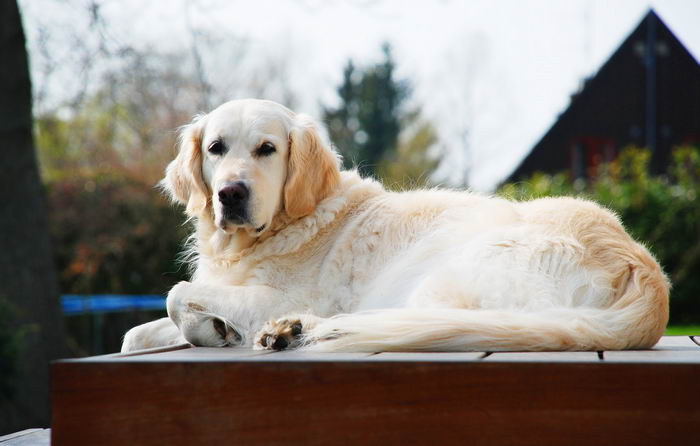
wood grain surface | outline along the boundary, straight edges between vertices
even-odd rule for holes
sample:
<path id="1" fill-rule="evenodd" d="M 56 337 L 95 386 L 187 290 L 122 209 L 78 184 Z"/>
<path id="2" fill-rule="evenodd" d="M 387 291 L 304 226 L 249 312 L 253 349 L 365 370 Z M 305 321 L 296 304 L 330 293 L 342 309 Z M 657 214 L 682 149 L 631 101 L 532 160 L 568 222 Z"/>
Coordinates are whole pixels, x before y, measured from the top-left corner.
<path id="1" fill-rule="evenodd" d="M 530 353 L 497 353 L 355 354 L 263 353 L 246 350 L 193 348 L 139 355 L 59 361 L 52 365 L 52 445 L 107 444 L 292 444 L 503 444 L 526 445 L 561 444 L 585 445 L 622 444 L 693 444 L 700 436 L 700 359 L 692 353 L 700 353 L 700 346 L 679 339 L 665 339 L 656 350 L 643 352 Z M 668 359 L 668 355 L 681 355 L 679 360 Z M 629 354 L 629 361 L 614 357 Z"/>

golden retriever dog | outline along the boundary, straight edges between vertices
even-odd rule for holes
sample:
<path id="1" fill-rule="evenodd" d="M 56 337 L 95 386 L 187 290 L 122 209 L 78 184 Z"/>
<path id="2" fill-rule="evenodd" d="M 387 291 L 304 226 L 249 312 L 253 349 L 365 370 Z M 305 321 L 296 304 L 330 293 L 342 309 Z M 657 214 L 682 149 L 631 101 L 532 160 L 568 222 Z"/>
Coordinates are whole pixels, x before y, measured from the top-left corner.
<path id="1" fill-rule="evenodd" d="M 236 99 L 196 119 L 182 130 L 178 156 L 168 167 L 162 185 L 175 202 L 182 203 L 196 228 L 190 248 L 194 271 L 191 281 L 178 283 L 168 294 L 167 307 L 169 317 L 133 328 L 124 336 L 123 351 L 187 342 L 200 346 L 239 346 L 278 350 L 296 348 L 315 351 L 420 351 L 597 350 L 649 348 L 659 340 L 667 324 L 669 283 L 657 262 L 645 248 L 630 237 L 614 214 L 591 202 L 572 198 L 550 198 L 518 202 L 461 191 L 435 189 L 389 193 L 376 181 L 339 168 L 339 158 L 308 116 L 295 113 L 273 101 Z"/>

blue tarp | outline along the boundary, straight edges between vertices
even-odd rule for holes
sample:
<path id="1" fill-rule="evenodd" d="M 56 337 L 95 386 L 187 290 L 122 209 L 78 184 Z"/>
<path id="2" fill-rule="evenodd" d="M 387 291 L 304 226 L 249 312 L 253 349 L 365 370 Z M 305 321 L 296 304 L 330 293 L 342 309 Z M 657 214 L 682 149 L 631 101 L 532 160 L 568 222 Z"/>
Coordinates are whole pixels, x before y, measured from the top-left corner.
<path id="1" fill-rule="evenodd" d="M 69 315 L 88 313 L 98 313 L 115 312 L 137 310 L 162 310 L 166 308 L 165 303 L 165 297 L 160 295 L 127 295 L 106 294 L 102 295 L 61 295 L 61 305 L 64 314 Z"/>

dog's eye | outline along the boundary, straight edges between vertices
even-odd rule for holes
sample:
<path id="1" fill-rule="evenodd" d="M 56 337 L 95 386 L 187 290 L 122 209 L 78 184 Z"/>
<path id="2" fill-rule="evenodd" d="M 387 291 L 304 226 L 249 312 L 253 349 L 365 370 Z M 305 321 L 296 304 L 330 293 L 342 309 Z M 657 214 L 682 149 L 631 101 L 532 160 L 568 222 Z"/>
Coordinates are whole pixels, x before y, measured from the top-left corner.
<path id="1" fill-rule="evenodd" d="M 272 143 L 268 142 L 264 142 L 262 145 L 255 150 L 255 155 L 259 157 L 269 156 L 270 155 L 275 152 L 276 152 L 276 148 L 275 147 Z"/>
<path id="2" fill-rule="evenodd" d="M 209 153 L 213 155 L 220 155 L 225 151 L 225 147 L 222 141 L 218 140 L 212 142 L 208 148 Z"/>

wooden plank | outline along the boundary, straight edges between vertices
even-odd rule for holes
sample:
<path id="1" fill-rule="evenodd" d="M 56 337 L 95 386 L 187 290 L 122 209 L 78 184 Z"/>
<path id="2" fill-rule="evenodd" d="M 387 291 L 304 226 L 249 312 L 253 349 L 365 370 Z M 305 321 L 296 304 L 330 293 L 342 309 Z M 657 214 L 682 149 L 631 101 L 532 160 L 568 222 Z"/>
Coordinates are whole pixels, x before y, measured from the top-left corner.
<path id="1" fill-rule="evenodd" d="M 692 337 L 688 336 L 663 336 L 659 341 L 651 350 L 669 350 L 678 351 L 682 350 L 699 351 L 700 349 L 700 345 L 699 345 L 693 341 Z"/>
<path id="2" fill-rule="evenodd" d="M 51 434 L 49 429 L 44 429 L 39 428 L 35 429 L 29 429 L 12 434 L 0 437 L 0 443 L 3 446 L 49 446 Z"/>
<path id="3" fill-rule="evenodd" d="M 161 353 L 192 348 L 195 347 L 191 344 L 187 343 L 181 343 L 167 346 L 150 348 L 150 349 L 137 350 L 137 351 L 125 353 L 118 353 L 113 356 L 117 357 L 121 357 L 119 358 L 134 356 L 152 354 L 157 353 Z"/>
<path id="4" fill-rule="evenodd" d="M 273 352 L 239 348 L 217 348 L 195 347 L 187 343 L 141 350 L 127 353 L 117 353 L 78 359 L 82 361 L 101 361 L 107 359 L 121 359 L 139 356 L 146 360 L 162 360 L 196 358 L 203 360 L 226 360 L 226 356 L 232 359 L 267 354 L 282 354 L 276 359 L 283 360 L 294 359 L 296 354 L 298 359 L 322 360 L 324 354 L 288 351 L 282 352 Z M 403 352 L 375 353 L 374 360 L 444 361 L 480 359 L 486 357 L 484 352 L 429 352 L 423 353 Z M 589 352 L 500 352 L 496 355 L 489 354 L 491 360 L 532 360 L 539 361 L 546 360 L 579 362 L 583 360 L 588 361 Z M 675 351 L 688 350 L 695 351 L 700 349 L 700 345 L 693 341 L 691 336 L 664 336 L 652 350 L 671 350 Z M 156 354 L 163 354 L 158 356 L 150 356 Z"/>
<path id="5" fill-rule="evenodd" d="M 688 444 L 696 440 L 700 418 L 698 364 L 651 364 L 591 362 L 488 361 L 415 361 L 399 363 L 373 359 L 349 361 L 312 361 L 140 362 L 124 361 L 94 362 L 65 361 L 52 364 L 52 445 L 95 444 L 105 445 L 140 444 L 287 444 L 291 441 L 302 444 L 506 444 L 529 445 L 554 444 L 588 445 L 653 444 Z"/>
<path id="6" fill-rule="evenodd" d="M 222 348 L 194 347 L 189 348 L 171 349 L 160 350 L 156 349 L 141 351 L 134 355 L 111 355 L 65 360 L 72 362 L 184 362 L 219 362 L 252 361 L 280 362 L 297 361 L 344 361 L 362 359 L 368 357 L 372 353 L 318 353 L 298 351 L 281 351 L 281 352 L 240 348 Z"/>
<path id="7" fill-rule="evenodd" d="M 200 347 L 192 347 L 192 348 L 146 354 L 135 356 L 116 358 L 109 358 L 105 360 L 117 362 L 125 361 L 129 362 L 150 361 L 170 361 L 189 361 L 213 362 L 222 361 L 232 361 L 253 359 L 260 356 L 269 354 L 272 352 L 239 348 L 222 348 Z"/>
<path id="8" fill-rule="evenodd" d="M 20 431 L 0 436 L 0 443 L 19 437 L 27 435 L 43 430 L 42 428 L 29 428 L 31 429 L 27 429 Z"/>
<path id="9" fill-rule="evenodd" d="M 298 351 L 290 350 L 292 351 L 269 352 L 271 353 L 257 358 L 257 360 L 267 362 L 297 362 L 314 361 L 326 362 L 349 361 L 362 360 L 373 354 L 371 353 L 322 353 Z"/>
<path id="10" fill-rule="evenodd" d="M 485 353 L 479 352 L 460 352 L 456 353 L 450 352 L 425 352 L 421 353 L 411 352 L 384 352 L 371 355 L 367 358 L 372 361 L 403 361 L 414 362 L 418 361 L 425 362 L 441 362 L 450 361 L 454 362 L 475 361 L 481 360 L 485 355 Z"/>
<path id="11" fill-rule="evenodd" d="M 591 362 L 597 362 L 601 360 L 596 352 L 586 351 L 584 352 L 495 352 L 485 357 L 483 361 L 494 362 L 566 362 L 570 363 Z"/>
<path id="12" fill-rule="evenodd" d="M 138 350 L 126 353 L 114 353 L 83 358 L 79 358 L 80 361 L 101 361 L 107 359 L 117 359 L 138 356 L 149 355 L 158 353 L 162 353 L 193 348 L 193 345 L 188 343 L 183 343 L 161 347 L 156 347 L 148 349 Z"/>
<path id="13" fill-rule="evenodd" d="M 691 363 L 700 364 L 700 348 L 694 351 L 690 350 L 661 350 L 617 351 L 605 351 L 604 356 L 606 362 L 633 362 L 656 363 Z"/>

